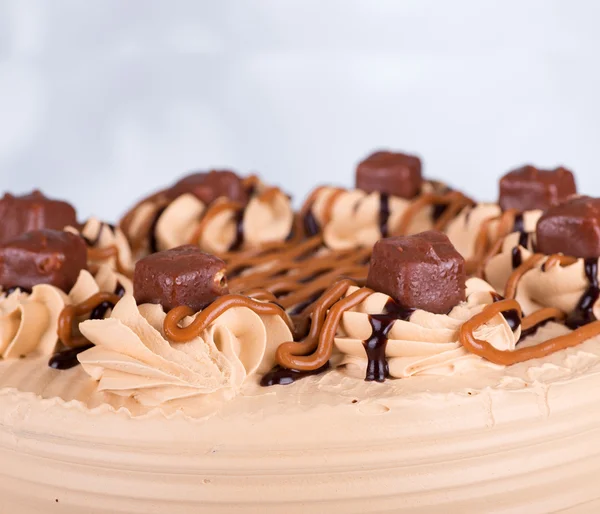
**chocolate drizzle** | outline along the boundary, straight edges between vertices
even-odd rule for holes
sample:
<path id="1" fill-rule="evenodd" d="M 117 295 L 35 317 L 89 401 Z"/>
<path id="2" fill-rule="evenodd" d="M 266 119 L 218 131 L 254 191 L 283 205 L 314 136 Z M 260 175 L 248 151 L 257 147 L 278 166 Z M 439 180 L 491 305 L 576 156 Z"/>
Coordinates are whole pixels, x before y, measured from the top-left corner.
<path id="1" fill-rule="evenodd" d="M 290 315 L 297 315 L 301 313 L 309 306 L 320 298 L 324 291 L 325 290 L 320 290 L 303 301 L 295 305 L 289 312 Z"/>
<path id="2" fill-rule="evenodd" d="M 385 193 L 380 193 L 379 219 L 379 226 L 382 239 L 389 236 L 389 229 L 388 225 L 390 214 L 389 199 L 389 195 Z"/>
<path id="3" fill-rule="evenodd" d="M 26 288 L 19 286 L 12 286 L 3 291 L 4 295 L 8 296 L 19 289 L 22 293 L 32 294 L 32 290 L 28 288 Z"/>
<path id="4" fill-rule="evenodd" d="M 584 269 L 586 277 L 589 283 L 589 286 L 578 302 L 573 312 L 569 314 L 565 322 L 566 326 L 574 330 L 580 327 L 596 320 L 593 310 L 594 305 L 600 296 L 600 291 L 598 279 L 598 258 L 594 257 L 584 259 Z"/>
<path id="5" fill-rule="evenodd" d="M 368 361 L 365 379 L 365 381 L 371 381 L 384 382 L 389 375 L 389 365 L 385 353 L 388 340 L 388 334 L 394 323 L 398 320 L 408 321 L 415 309 L 405 308 L 390 299 L 385 305 L 383 314 L 373 314 L 369 315 L 369 322 L 372 328 L 372 333 L 370 337 L 363 342 Z"/>
<path id="6" fill-rule="evenodd" d="M 93 343 L 90 343 L 85 345 L 73 348 L 69 348 L 58 352 L 53 355 L 48 362 L 48 366 L 54 369 L 61 370 L 71 369 L 79 364 L 77 357 L 79 354 L 93 347 Z"/>
<path id="7" fill-rule="evenodd" d="M 521 250 L 520 246 L 516 246 L 511 249 L 512 268 L 514 269 L 518 268 L 522 263 L 522 259 Z"/>
<path id="8" fill-rule="evenodd" d="M 236 236 L 234 241 L 229 249 L 230 252 L 237 251 L 242 247 L 244 240 L 244 226 L 243 221 L 244 219 L 245 209 L 241 209 L 237 211 L 234 219 L 236 224 Z"/>
<path id="9" fill-rule="evenodd" d="M 526 338 L 535 334 L 537 330 L 547 324 L 548 322 L 557 320 L 555 318 L 549 318 L 543 320 L 527 329 L 523 329 L 519 339 L 516 343 L 517 345 L 522 342 Z"/>
<path id="10" fill-rule="evenodd" d="M 288 385 L 307 376 L 316 375 L 326 371 L 329 367 L 329 361 L 325 365 L 315 370 L 303 371 L 284 368 L 278 365 L 276 366 L 269 372 L 263 376 L 260 382 L 260 386 L 267 387 L 277 385 Z"/>
<path id="11" fill-rule="evenodd" d="M 517 213 L 515 217 L 513 228 L 513 232 L 519 232 L 519 236 L 518 243 L 511 251 L 512 264 L 512 268 L 515 269 L 519 267 L 522 263 L 522 256 L 520 247 L 528 248 L 529 242 L 529 234 L 525 231 L 524 224 L 524 218 L 522 213 Z"/>
<path id="12" fill-rule="evenodd" d="M 513 332 L 521 325 L 521 319 L 518 312 L 515 310 L 509 310 L 502 313 L 505 320 Z"/>
<path id="13" fill-rule="evenodd" d="M 309 208 L 303 218 L 303 225 L 305 233 L 307 237 L 311 237 L 316 235 L 320 233 L 320 228 L 318 223 L 311 209 Z"/>
<path id="14" fill-rule="evenodd" d="M 513 229 L 514 232 L 519 232 L 523 233 L 525 232 L 524 223 L 524 218 L 523 213 L 517 213 L 515 215 Z"/>
<path id="15" fill-rule="evenodd" d="M 90 319 L 104 319 L 105 316 L 108 310 L 114 308 L 114 305 L 110 302 L 102 302 L 97 306 L 93 309 L 90 315 Z M 117 282 L 116 288 L 113 293 L 121 297 L 125 294 L 125 289 L 120 282 Z"/>
<path id="16" fill-rule="evenodd" d="M 513 333 L 521 324 L 521 319 L 518 312 L 515 310 L 509 310 L 501 313 Z M 494 303 L 502 301 L 506 299 L 501 295 L 493 291 L 490 292 Z"/>

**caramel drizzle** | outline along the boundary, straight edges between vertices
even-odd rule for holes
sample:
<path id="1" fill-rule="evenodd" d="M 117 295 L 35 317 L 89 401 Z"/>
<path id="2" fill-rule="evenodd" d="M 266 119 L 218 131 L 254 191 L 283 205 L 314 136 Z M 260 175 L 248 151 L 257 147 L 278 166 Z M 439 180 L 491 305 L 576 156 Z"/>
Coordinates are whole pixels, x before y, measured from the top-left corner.
<path id="1" fill-rule="evenodd" d="M 171 340 L 178 343 L 188 342 L 198 336 L 212 323 L 225 312 L 230 309 L 236 307 L 245 307 L 260 315 L 279 315 L 288 326 L 293 333 L 294 327 L 292 322 L 285 311 L 279 306 L 273 303 L 264 303 L 248 297 L 240 295 L 230 294 L 218 298 L 196 316 L 192 323 L 185 327 L 181 327 L 180 324 L 184 318 L 195 315 L 195 311 L 189 307 L 185 306 L 178 306 L 168 312 L 164 321 L 163 327 L 166 336 Z"/>
<path id="2" fill-rule="evenodd" d="M 73 337 L 73 328 L 77 317 L 89 314 L 96 308 L 103 303 L 108 303 L 114 306 L 120 300 L 120 296 L 114 293 L 100 292 L 91 296 L 82 302 L 77 304 L 65 306 L 59 315 L 57 333 L 59 339 L 66 347 L 71 348 L 81 346 L 87 343 L 86 339 L 82 337 Z"/>
<path id="3" fill-rule="evenodd" d="M 309 195 L 300 209 L 300 215 L 303 219 L 311 210 L 320 193 L 326 189 L 331 189 L 333 190 L 329 197 L 324 201 L 323 208 L 322 224 L 325 225 L 331 220 L 333 209 L 338 198 L 346 192 L 346 189 L 337 187 L 331 188 L 328 186 L 321 186 L 314 189 Z"/>
<path id="4" fill-rule="evenodd" d="M 520 305 L 515 299 L 506 299 L 486 306 L 484 310 L 467 321 L 461 327 L 459 333 L 459 340 L 465 349 L 493 363 L 507 366 L 532 359 L 541 358 L 561 350 L 578 345 L 587 340 L 600 334 L 600 321 L 596 321 L 582 327 L 568 334 L 549 339 L 534 346 L 521 348 L 513 350 L 499 350 L 486 341 L 478 339 L 474 336 L 474 332 L 497 315 L 509 311 L 516 311 L 520 319 L 522 314 Z M 528 320 L 528 317 L 524 318 L 523 323 L 527 328 L 531 328 L 535 322 L 539 323 L 542 319 L 554 313 L 546 312 L 540 315 L 538 310 L 536 319 Z"/>
<path id="5" fill-rule="evenodd" d="M 433 228 L 436 230 L 441 230 L 466 206 L 474 205 L 474 202 L 458 191 L 448 191 L 440 193 L 434 192 L 430 192 L 422 194 L 412 201 L 408 208 L 404 211 L 396 227 L 391 231 L 390 235 L 405 235 L 407 232 L 415 216 L 424 208 L 431 205 L 448 205 L 448 207 L 442 215 L 436 221 Z M 335 204 L 339 197 L 348 191 L 342 188 L 330 188 L 334 190 L 325 201 L 323 207 L 323 213 L 321 223 L 325 225 L 330 222 Z M 304 203 L 300 211 L 300 216 L 305 217 L 312 208 L 319 194 L 329 186 L 322 186 L 313 190 Z"/>
<path id="6" fill-rule="evenodd" d="M 466 263 L 467 273 L 479 274 L 482 277 L 484 263 L 485 264 L 501 249 L 502 239 L 512 232 L 515 224 L 516 216 L 520 213 L 515 209 L 509 209 L 498 216 L 484 220 L 481 224 L 478 230 L 474 245 L 474 251 L 473 255 Z M 498 223 L 497 231 L 494 239 L 490 241 L 489 231 L 491 223 Z"/>
<path id="7" fill-rule="evenodd" d="M 345 298 L 343 297 L 349 287 L 355 285 L 353 281 L 345 279 L 335 283 L 324 293 L 316 304 L 312 314 L 310 330 L 306 338 L 299 342 L 289 342 L 281 344 L 276 351 L 276 360 L 278 364 L 286 368 L 304 371 L 314 370 L 326 365 L 332 354 L 335 335 L 344 312 L 362 303 L 373 291 L 366 288 L 360 288 Z"/>
<path id="8" fill-rule="evenodd" d="M 99 262 L 108 260 L 114 257 L 117 272 L 130 278 L 133 274 L 131 270 L 124 268 L 119 258 L 118 248 L 114 245 L 110 245 L 102 248 L 92 248 L 88 247 L 87 252 L 87 258 L 88 262 Z"/>
<path id="9" fill-rule="evenodd" d="M 226 261 L 230 292 L 248 296 L 248 291 L 258 289 L 270 292 L 281 306 L 293 312 L 299 309 L 294 315 L 296 321 L 302 326 L 307 320 L 297 318 L 300 312 L 304 318 L 310 314 L 319 295 L 342 276 L 361 283 L 366 280 L 371 249 L 364 248 L 341 250 L 325 250 L 321 234 L 297 244 L 292 242 L 274 244 L 258 249 L 250 249 L 237 253 L 231 252 L 221 257 Z"/>
<path id="10" fill-rule="evenodd" d="M 505 288 L 505 297 L 511 299 L 515 298 L 519 282 L 525 273 L 535 268 L 544 261 L 541 268 L 543 271 L 547 271 L 552 268 L 558 265 L 563 266 L 573 265 L 577 260 L 576 258 L 559 254 L 555 254 L 547 256 L 543 254 L 537 253 L 533 254 L 518 267 L 514 270 L 507 281 Z"/>
<path id="11" fill-rule="evenodd" d="M 411 224 L 416 215 L 423 209 L 428 206 L 437 205 L 448 205 L 447 209 L 438 219 L 434 225 L 434 230 L 443 230 L 453 217 L 464 208 L 474 204 L 471 200 L 461 193 L 457 191 L 450 191 L 443 193 L 424 193 L 414 200 L 403 213 L 396 226 L 391 232 L 391 236 L 406 235 Z"/>

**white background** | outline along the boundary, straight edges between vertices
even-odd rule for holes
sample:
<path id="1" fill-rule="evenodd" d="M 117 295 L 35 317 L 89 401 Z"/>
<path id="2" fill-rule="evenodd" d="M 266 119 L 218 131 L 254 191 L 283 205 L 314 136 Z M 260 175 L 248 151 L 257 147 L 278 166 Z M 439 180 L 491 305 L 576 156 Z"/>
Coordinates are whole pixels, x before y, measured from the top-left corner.
<path id="1" fill-rule="evenodd" d="M 545 167 L 562 163 L 575 169 L 581 191 L 600 194 L 600 101 L 600 2 L 577 0 L 418 0 L 374 1 L 324 0 L 154 1 L 132 0 L 0 0 L 0 189 L 21 192 L 37 186 L 49 194 L 74 200 L 82 218 L 92 213 L 115 220 L 137 196 L 172 181 L 187 170 L 229 165 L 242 172 L 260 171 L 268 181 L 282 184 L 299 201 L 313 185 L 324 182 L 352 185 L 355 162 L 375 148 L 388 147 L 419 153 L 424 159 L 426 176 L 441 178 L 481 198 L 495 199 L 499 174 L 528 161 Z"/>

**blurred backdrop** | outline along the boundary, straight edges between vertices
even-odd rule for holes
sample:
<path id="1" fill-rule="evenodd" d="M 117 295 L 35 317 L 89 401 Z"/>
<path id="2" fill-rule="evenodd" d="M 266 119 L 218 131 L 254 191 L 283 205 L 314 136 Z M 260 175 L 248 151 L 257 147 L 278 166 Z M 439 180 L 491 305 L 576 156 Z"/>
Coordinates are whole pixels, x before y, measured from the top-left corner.
<path id="1" fill-rule="evenodd" d="M 600 194 L 598 142 L 600 138 L 599 2 L 580 0 L 378 0 L 188 0 L 0 0 L 0 182 L 3 190 L 22 192 L 38 186 L 49 194 L 74 200 L 83 218 L 92 213 L 114 221 L 138 195 L 169 183 L 188 170 L 230 166 L 241 172 L 259 171 L 267 181 L 281 184 L 299 201 L 315 183 L 353 184 L 355 163 L 372 150 L 385 147 L 419 153 L 424 159 L 426 176 L 440 178 L 481 198 L 495 199 L 498 176 L 514 166 L 529 162 L 543 166 L 566 165 L 575 170 L 581 191 Z"/>

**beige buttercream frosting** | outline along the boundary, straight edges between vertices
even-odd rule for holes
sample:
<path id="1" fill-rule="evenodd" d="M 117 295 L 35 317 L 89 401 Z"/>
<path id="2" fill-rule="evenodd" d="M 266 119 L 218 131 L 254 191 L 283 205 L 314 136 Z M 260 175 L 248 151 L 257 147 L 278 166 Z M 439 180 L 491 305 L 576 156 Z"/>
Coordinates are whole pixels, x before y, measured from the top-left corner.
<path id="1" fill-rule="evenodd" d="M 114 227 L 93 217 L 88 219 L 82 228 L 66 227 L 64 230 L 84 236 L 87 242 L 92 242 L 91 248 L 96 249 L 102 249 L 112 247 L 116 247 L 116 256 L 112 256 L 98 261 L 89 260 L 89 265 L 108 265 L 112 268 L 129 274 L 133 272 L 134 265 L 131 250 L 127 239 L 122 231 L 119 227 Z"/>
<path id="2" fill-rule="evenodd" d="M 471 207 L 466 207 L 452 220 L 449 223 L 444 231 L 458 252 L 466 259 L 471 259 L 475 253 L 475 247 L 479 232 L 484 222 L 497 217 L 501 214 L 501 209 L 497 204 L 489 203 L 481 203 Z M 486 244 L 490 242 L 494 236 L 493 228 L 490 226 L 488 229 Z"/>
<path id="3" fill-rule="evenodd" d="M 44 284 L 34 286 L 30 294 L 17 289 L 9 294 L 0 296 L 0 353 L 3 358 L 17 358 L 33 354 L 48 355 L 54 353 L 58 340 L 57 332 L 59 315 L 65 306 L 78 303 L 101 291 L 113 292 L 119 283 L 128 291 L 132 290 L 131 281 L 125 277 L 116 273 L 108 265 L 102 265 L 94 277 L 87 269 L 81 271 L 75 284 L 68 294 L 53 286 Z"/>
<path id="4" fill-rule="evenodd" d="M 578 259 L 573 263 L 565 266 L 556 264 L 549 267 L 545 266 L 547 257 L 541 259 L 534 267 L 522 274 L 517 283 L 515 298 L 521 306 L 524 314 L 528 314 L 545 307 L 557 308 L 566 313 L 572 312 L 585 292 L 590 287 L 590 283 L 585 273 L 585 264 L 584 259 Z M 526 248 L 518 245 L 519 234 L 513 233 L 504 239 L 501 252 L 489 260 L 484 270 L 486 279 L 500 291 L 504 289 L 508 279 L 514 270 L 512 265 L 513 249 L 517 248 L 523 263 L 533 254 L 530 248 Z M 593 314 L 600 320 L 600 302 L 596 301 L 593 306 Z"/>
<path id="5" fill-rule="evenodd" d="M 204 251 L 212 253 L 225 253 L 238 241 L 238 222 L 237 218 L 239 206 L 225 198 L 218 199 L 208 206 L 192 194 L 186 193 L 176 198 L 165 206 L 164 201 L 159 198 L 150 198 L 139 205 L 132 214 L 127 235 L 132 240 L 150 236 L 149 232 L 153 229 L 158 250 L 165 250 L 185 244 L 196 244 Z M 293 228 L 294 214 L 290 199 L 286 194 L 279 190 L 272 190 L 272 194 L 262 195 L 267 189 L 264 185 L 259 183 L 254 194 L 243 208 L 241 242 L 242 246 L 246 248 L 256 247 L 265 243 L 285 241 Z M 143 247 L 140 254 L 144 254 L 148 249 Z M 156 225 L 152 226 L 157 214 Z"/>
<path id="6" fill-rule="evenodd" d="M 444 231 L 457 250 L 467 260 L 473 258 L 477 252 L 477 244 L 482 242 L 480 238 L 480 231 L 484 230 L 486 234 L 483 241 L 486 250 L 505 234 L 500 232 L 500 222 L 499 218 L 502 212 L 499 206 L 493 203 L 481 203 L 474 206 L 465 208 L 452 220 L 448 224 Z M 535 232 L 535 226 L 544 211 L 538 210 L 529 210 L 520 214 L 525 232 Z"/>
<path id="7" fill-rule="evenodd" d="M 126 295 L 114 308 L 109 318 L 102 320 L 88 320 L 80 324 L 80 331 L 96 346 L 78 355 L 79 360 L 86 372 L 99 383 L 99 390 L 134 398 L 144 405 L 158 405 L 171 401 L 198 396 L 208 403 L 231 398 L 237 393 L 247 378 L 257 373 L 263 374 L 275 364 L 275 349 L 281 343 L 292 339 L 292 334 L 280 316 L 260 316 L 245 307 L 232 308 L 224 312 L 199 336 L 186 343 L 173 343 L 166 338 L 163 327 L 166 315 L 161 306 L 150 304 L 137 305 L 132 295 Z M 194 317 L 185 319 L 183 325 L 191 323 Z"/>
<path id="8" fill-rule="evenodd" d="M 494 301 L 493 288 L 480 279 L 472 278 L 466 282 L 466 300 L 453 308 L 447 315 L 434 314 L 423 310 L 415 310 L 408 320 L 395 320 L 388 334 L 385 353 L 389 366 L 390 376 L 394 378 L 405 378 L 421 374 L 448 375 L 464 372 L 469 372 L 482 367 L 497 366 L 467 351 L 459 342 L 459 332 L 461 325 Z M 383 293 L 374 293 L 356 307 L 344 313 L 335 340 L 335 347 L 342 354 L 340 364 L 345 366 L 351 373 L 364 377 L 367 361 L 364 343 L 371 335 L 372 329 L 368 315 L 383 313 L 384 307 L 391 298 Z M 477 337 L 486 341 L 501 350 L 513 350 L 520 336 L 520 326 L 513 332 L 502 315 L 497 315 L 477 332 Z M 351 293 L 357 288 L 350 288 L 347 294 Z"/>
<path id="9" fill-rule="evenodd" d="M 208 207 L 193 195 L 185 194 L 172 201 L 159 218 L 156 227 L 156 236 L 159 250 L 164 250 L 185 244 L 197 244 L 202 250 L 212 253 L 226 253 L 237 240 L 237 209 L 225 200 L 218 200 Z M 245 247 L 255 247 L 269 242 L 284 241 L 288 236 L 292 228 L 294 215 L 289 199 L 282 191 L 278 191 L 269 198 L 263 199 L 259 196 L 253 196 L 245 208 L 242 221 L 243 235 L 243 243 Z M 197 231 L 204 215 L 211 217 L 198 236 Z M 210 210 L 218 208 L 218 213 L 213 216 Z"/>
<path id="10" fill-rule="evenodd" d="M 323 231 L 325 244 L 331 249 L 344 249 L 362 246 L 371 246 L 382 237 L 380 226 L 380 216 L 381 194 L 376 192 L 368 193 L 358 189 L 339 192 L 339 188 L 323 187 L 316 192 L 310 211 Z M 393 196 L 388 196 L 389 216 L 387 224 L 391 235 L 405 212 L 415 201 Z M 434 223 L 432 215 L 433 209 L 431 205 L 427 205 L 418 211 L 412 219 L 407 230 L 408 235 L 432 229 Z M 327 204 L 331 199 L 336 194 L 331 210 L 331 218 L 327 221 L 325 212 Z M 431 186 L 427 183 L 424 187 L 424 192 L 431 191 Z"/>

